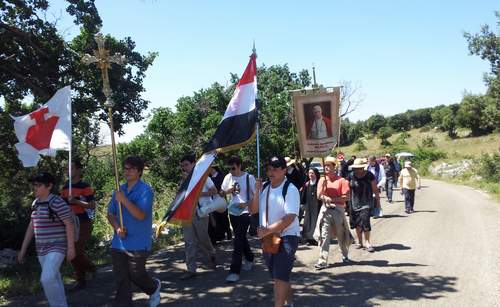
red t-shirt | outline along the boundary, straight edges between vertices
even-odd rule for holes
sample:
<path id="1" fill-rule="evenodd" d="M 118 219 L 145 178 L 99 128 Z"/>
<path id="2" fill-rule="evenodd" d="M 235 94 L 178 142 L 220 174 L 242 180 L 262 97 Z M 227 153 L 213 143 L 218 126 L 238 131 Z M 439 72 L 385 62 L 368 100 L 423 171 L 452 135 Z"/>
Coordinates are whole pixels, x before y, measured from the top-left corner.
<path id="1" fill-rule="evenodd" d="M 349 186 L 349 182 L 344 178 L 336 175 L 333 179 L 327 176 L 326 186 L 324 182 L 326 177 L 321 177 L 318 183 L 318 197 L 321 193 L 327 196 L 333 198 L 339 197 L 345 194 L 348 194 L 350 190 Z M 334 202 L 335 205 L 345 205 L 345 202 Z"/>

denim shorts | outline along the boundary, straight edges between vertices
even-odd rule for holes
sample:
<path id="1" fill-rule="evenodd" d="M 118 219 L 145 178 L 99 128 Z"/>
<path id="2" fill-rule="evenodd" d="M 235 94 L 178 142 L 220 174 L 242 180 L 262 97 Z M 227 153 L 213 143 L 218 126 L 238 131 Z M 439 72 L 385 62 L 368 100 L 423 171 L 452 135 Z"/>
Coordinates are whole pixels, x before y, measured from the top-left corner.
<path id="1" fill-rule="evenodd" d="M 276 254 L 263 253 L 263 256 L 270 273 L 272 279 L 278 279 L 285 282 L 289 282 L 291 273 L 295 259 L 295 254 L 297 250 L 299 241 L 299 236 L 282 236 L 280 245 L 278 253 Z"/>

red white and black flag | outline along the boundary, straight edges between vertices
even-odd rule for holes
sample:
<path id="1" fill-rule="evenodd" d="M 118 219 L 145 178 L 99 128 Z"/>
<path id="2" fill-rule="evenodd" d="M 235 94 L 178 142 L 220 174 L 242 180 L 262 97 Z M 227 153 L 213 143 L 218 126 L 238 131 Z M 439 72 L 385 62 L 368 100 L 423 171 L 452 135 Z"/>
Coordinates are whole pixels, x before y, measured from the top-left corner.
<path id="1" fill-rule="evenodd" d="M 175 222 L 186 223 L 192 220 L 201 191 L 208 175 L 208 170 L 212 162 L 215 160 L 216 152 L 224 152 L 240 148 L 250 141 L 251 141 L 255 133 L 257 118 L 256 100 L 257 94 L 257 78 L 256 56 L 255 51 L 251 56 L 248 64 L 238 84 L 230 102 L 220 123 L 214 134 L 205 147 L 203 156 L 197 161 L 195 166 L 191 172 L 181 185 L 178 191 L 175 199 L 170 206 L 162 222 L 157 229 L 157 235 L 159 234 L 167 222 Z"/>
<path id="2" fill-rule="evenodd" d="M 191 221 L 197 205 L 199 197 L 208 175 L 209 168 L 215 158 L 215 152 L 205 153 L 196 163 L 193 169 L 185 180 L 182 182 L 174 200 L 165 215 L 164 220 L 167 221 L 185 223 Z"/>
<path id="3" fill-rule="evenodd" d="M 256 55 L 254 52 L 250 57 L 249 62 L 238 84 L 230 102 L 220 123 L 215 133 L 205 147 L 204 152 L 209 152 L 215 150 L 218 152 L 226 152 L 240 148 L 252 140 L 255 134 L 255 130 L 257 118 L 256 100 L 257 94 L 257 76 Z"/>

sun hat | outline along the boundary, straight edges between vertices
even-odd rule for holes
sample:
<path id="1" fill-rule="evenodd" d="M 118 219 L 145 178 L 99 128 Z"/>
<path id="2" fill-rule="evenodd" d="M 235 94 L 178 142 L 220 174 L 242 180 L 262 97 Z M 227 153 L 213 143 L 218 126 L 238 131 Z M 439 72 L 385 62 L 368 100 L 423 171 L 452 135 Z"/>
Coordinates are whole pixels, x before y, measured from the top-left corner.
<path id="1" fill-rule="evenodd" d="M 295 163 L 297 161 L 294 159 L 289 158 L 291 157 L 285 157 L 284 159 L 286 163 L 286 167 L 287 167 Z"/>
<path id="2" fill-rule="evenodd" d="M 353 165 L 350 167 L 353 169 L 355 169 L 364 168 L 368 166 L 366 158 L 356 158 L 354 161 Z"/>

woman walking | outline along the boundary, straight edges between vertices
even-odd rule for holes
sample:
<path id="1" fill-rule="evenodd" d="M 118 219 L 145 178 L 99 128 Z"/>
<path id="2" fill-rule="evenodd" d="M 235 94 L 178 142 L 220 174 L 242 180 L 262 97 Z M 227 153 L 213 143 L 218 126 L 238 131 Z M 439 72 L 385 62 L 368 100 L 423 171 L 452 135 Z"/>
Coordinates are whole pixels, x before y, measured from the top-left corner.
<path id="1" fill-rule="evenodd" d="M 317 242 L 314 240 L 313 235 L 317 221 L 319 211 L 321 207 L 321 203 L 317 197 L 317 189 L 318 183 L 320 176 L 319 172 L 317 168 L 311 167 L 308 171 L 308 176 L 309 180 L 305 183 L 302 189 L 302 198 L 305 205 L 304 219 L 302 233 L 302 238 L 310 245 L 317 245 Z"/>

